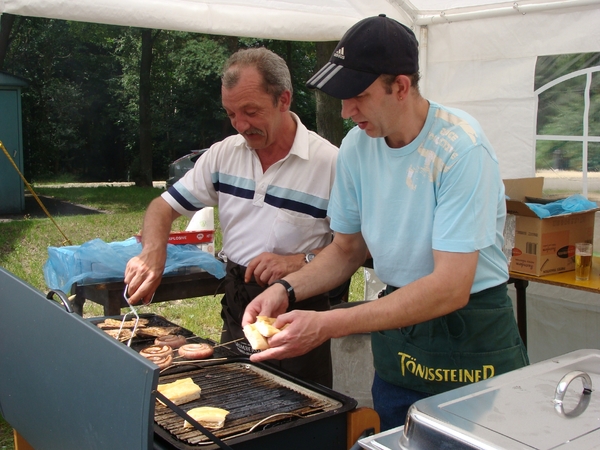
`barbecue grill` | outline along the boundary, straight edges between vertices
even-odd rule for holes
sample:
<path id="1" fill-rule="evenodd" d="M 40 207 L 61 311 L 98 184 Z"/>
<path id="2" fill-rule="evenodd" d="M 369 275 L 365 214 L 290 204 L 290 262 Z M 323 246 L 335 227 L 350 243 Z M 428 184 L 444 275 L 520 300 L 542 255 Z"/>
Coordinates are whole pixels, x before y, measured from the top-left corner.
<path id="1" fill-rule="evenodd" d="M 234 354 L 225 347 L 216 347 L 214 356 L 206 362 L 187 362 L 161 370 L 137 352 L 151 343 L 135 337 L 129 347 L 109 336 L 97 326 L 104 318 L 84 319 L 71 311 L 68 299 L 60 292 L 50 292 L 47 296 L 0 268 L 0 405 L 0 413 L 34 449 L 162 449 L 211 450 L 219 447 L 219 441 L 235 449 L 347 449 L 365 430 L 378 431 L 377 415 L 368 408 L 356 408 L 356 400 L 317 384 L 305 382 L 264 364 L 257 364 Z M 156 386 L 189 376 L 202 388 L 201 399 L 179 406 L 185 411 L 198 406 L 215 406 L 230 410 L 224 428 L 211 432 L 217 440 L 195 428 L 183 429 L 183 419 L 170 407 L 156 402 Z M 207 342 L 184 328 L 177 332 L 186 336 L 190 342 Z M 157 324 L 175 325 L 160 316 L 141 314 Z"/>

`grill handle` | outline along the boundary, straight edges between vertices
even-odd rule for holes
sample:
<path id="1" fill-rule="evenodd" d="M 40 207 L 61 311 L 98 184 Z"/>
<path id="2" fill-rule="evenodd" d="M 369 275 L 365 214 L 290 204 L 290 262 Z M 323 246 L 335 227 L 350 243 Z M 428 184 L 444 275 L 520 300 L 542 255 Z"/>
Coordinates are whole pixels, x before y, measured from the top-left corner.
<path id="1" fill-rule="evenodd" d="M 193 426 L 216 444 L 223 450 L 234 450 L 226 444 L 190 416 L 182 409 L 165 396 L 160 392 L 156 390 L 155 393 L 157 398 L 177 414 L 181 417 L 187 421 Z"/>
<path id="2" fill-rule="evenodd" d="M 585 372 L 576 370 L 568 373 L 559 381 L 555 391 L 554 406 L 555 410 L 559 415 L 569 417 L 576 417 L 585 411 L 589 404 L 592 391 L 592 381 L 590 376 Z M 577 378 L 581 378 L 583 386 L 583 390 L 578 405 L 572 411 L 568 412 L 564 411 L 563 400 L 570 383 Z"/>
<path id="3" fill-rule="evenodd" d="M 68 313 L 72 313 L 74 312 L 72 308 L 70 300 L 64 292 L 60 290 L 50 290 L 47 294 L 46 298 L 52 300 L 53 300 L 54 295 L 57 295 L 61 301 Z"/>

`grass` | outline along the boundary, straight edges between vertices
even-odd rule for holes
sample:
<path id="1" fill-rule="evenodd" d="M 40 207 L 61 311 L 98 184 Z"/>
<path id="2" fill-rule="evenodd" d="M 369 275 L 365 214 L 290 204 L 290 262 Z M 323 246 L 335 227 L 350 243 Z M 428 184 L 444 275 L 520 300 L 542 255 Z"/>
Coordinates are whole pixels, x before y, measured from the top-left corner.
<path id="1" fill-rule="evenodd" d="M 12 429 L 9 424 L 5 421 L 0 414 L 0 449 L 5 450 L 14 449 L 13 433 Z"/>
<path id="2" fill-rule="evenodd" d="M 104 214 L 53 217 L 56 225 L 48 218 L 40 219 L 25 218 L 17 221 L 0 223 L 0 265 L 42 292 L 48 292 L 43 274 L 43 266 L 47 258 L 47 248 L 67 245 L 63 233 L 73 245 L 79 245 L 98 237 L 106 242 L 122 241 L 138 233 L 141 227 L 145 210 L 150 201 L 161 194 L 162 189 L 155 188 L 119 187 L 102 186 L 98 187 L 78 187 L 60 188 L 38 187 L 34 190 L 39 195 L 48 196 L 104 211 Z M 200 336 L 218 341 L 222 324 L 220 316 L 220 296 L 185 299 L 151 305 L 141 311 L 160 315 Z M 11 426 L 0 417 L 0 450 L 14 449 Z M 364 296 L 364 278 L 360 269 L 353 278 L 350 290 L 350 301 L 362 300 Z M 84 317 L 95 317 L 103 315 L 102 307 L 87 301 L 84 307 Z M 182 217 L 175 221 L 173 230 L 184 230 L 189 220 Z M 215 247 L 221 249 L 221 236 L 218 230 L 218 211 L 214 221 L 217 228 Z"/>

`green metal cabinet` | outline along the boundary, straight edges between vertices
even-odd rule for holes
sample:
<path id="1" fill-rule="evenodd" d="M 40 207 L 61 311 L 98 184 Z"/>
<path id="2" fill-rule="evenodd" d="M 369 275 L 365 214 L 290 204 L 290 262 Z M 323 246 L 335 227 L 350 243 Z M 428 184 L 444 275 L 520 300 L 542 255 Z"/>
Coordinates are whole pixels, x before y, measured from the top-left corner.
<path id="1" fill-rule="evenodd" d="M 23 152 L 21 110 L 21 89 L 29 84 L 26 80 L 0 71 L 0 140 L 21 172 L 23 172 Z M 21 178 L 4 152 L 0 148 L 0 214 L 22 213 L 25 209 L 24 186 Z"/>

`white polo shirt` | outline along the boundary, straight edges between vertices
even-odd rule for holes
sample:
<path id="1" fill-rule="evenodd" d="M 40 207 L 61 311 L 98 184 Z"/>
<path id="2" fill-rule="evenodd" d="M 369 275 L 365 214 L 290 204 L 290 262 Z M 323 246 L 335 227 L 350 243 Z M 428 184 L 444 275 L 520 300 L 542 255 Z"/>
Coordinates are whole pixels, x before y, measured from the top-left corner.
<path id="1" fill-rule="evenodd" d="M 289 154 L 263 172 L 257 153 L 247 145 L 243 137 L 238 134 L 215 144 L 197 161 L 193 169 L 161 196 L 178 212 L 191 218 L 195 212 L 206 206 L 218 206 L 220 225 L 223 235 L 223 251 L 229 260 L 245 266 L 263 251 L 284 255 L 306 252 L 326 245 L 331 242 L 331 231 L 327 211 L 331 189 L 333 185 L 338 148 L 304 126 L 296 115 L 292 113 L 297 126 L 296 136 Z"/>

